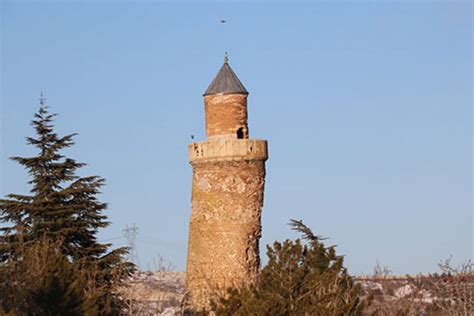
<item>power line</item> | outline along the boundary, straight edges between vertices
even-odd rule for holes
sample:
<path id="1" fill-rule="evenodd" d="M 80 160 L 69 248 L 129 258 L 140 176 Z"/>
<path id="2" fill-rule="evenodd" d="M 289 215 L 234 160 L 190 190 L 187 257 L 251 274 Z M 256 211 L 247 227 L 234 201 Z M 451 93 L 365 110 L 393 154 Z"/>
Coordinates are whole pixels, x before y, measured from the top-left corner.
<path id="1" fill-rule="evenodd" d="M 107 242 L 117 240 L 122 239 L 125 237 L 123 236 L 116 236 L 118 237 L 113 237 L 101 240 L 99 241 L 102 242 Z"/>

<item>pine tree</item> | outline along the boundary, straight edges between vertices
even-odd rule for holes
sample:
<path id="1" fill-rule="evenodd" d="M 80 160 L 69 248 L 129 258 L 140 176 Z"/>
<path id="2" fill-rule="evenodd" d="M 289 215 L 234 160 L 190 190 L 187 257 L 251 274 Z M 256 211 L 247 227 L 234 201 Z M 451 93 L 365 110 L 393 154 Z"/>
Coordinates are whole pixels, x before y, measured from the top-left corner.
<path id="1" fill-rule="evenodd" d="M 18 253 L 21 254 L 22 259 L 13 261 L 0 270 L 0 294 L 0 316 L 2 309 L 16 315 L 84 315 L 83 303 L 86 299 L 83 289 L 86 283 L 82 273 L 60 251 L 58 242 L 52 242 L 45 238 L 34 243 L 31 247 L 18 249 Z"/>
<path id="2" fill-rule="evenodd" d="M 54 130 L 53 122 L 56 114 L 51 114 L 45 104 L 45 99 L 41 96 L 39 109 L 31 123 L 36 133 L 36 137 L 27 137 L 27 143 L 37 148 L 37 154 L 32 157 L 12 157 L 11 159 L 17 162 L 25 168 L 31 177 L 29 183 L 32 187 L 29 195 L 11 194 L 0 200 L 0 221 L 4 223 L 0 228 L 0 267 L 22 259 L 20 249 L 30 247 L 45 238 L 58 244 L 61 254 L 82 271 L 93 271 L 94 288 L 99 289 L 101 299 L 94 302 L 95 305 L 110 311 L 113 298 L 111 287 L 134 268 L 131 264 L 124 262 L 123 256 L 126 252 L 126 247 L 109 251 L 110 244 L 99 243 L 96 236 L 99 229 L 110 225 L 103 213 L 108 206 L 97 199 L 105 180 L 99 176 L 78 177 L 75 172 L 85 165 L 63 155 L 61 151 L 72 146 L 75 133 L 60 137 Z M 120 271 L 118 279 L 116 271 Z"/>
<path id="3" fill-rule="evenodd" d="M 293 229 L 301 233 L 303 240 L 287 240 L 282 243 L 276 241 L 272 246 L 267 246 L 268 263 L 261 271 L 258 282 L 254 285 L 249 287 L 229 289 L 228 295 L 217 302 L 212 303 L 217 315 L 357 315 L 361 313 L 363 307 L 360 300 L 360 289 L 352 280 L 343 264 L 343 257 L 336 255 L 335 246 L 327 247 L 322 243 L 323 237 L 314 235 L 312 231 L 300 221 L 291 220 L 290 224 Z"/>

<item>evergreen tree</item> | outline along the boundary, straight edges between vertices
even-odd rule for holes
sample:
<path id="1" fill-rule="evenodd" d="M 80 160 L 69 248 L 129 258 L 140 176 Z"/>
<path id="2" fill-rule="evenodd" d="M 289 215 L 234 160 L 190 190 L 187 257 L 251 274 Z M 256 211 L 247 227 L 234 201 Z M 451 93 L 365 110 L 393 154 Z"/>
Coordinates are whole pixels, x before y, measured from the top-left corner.
<path id="1" fill-rule="evenodd" d="M 111 291 L 114 284 L 133 269 L 133 265 L 124 262 L 123 256 L 126 252 L 126 247 L 109 251 L 110 244 L 99 243 L 96 236 L 99 229 L 110 225 L 104 214 L 107 205 L 96 199 L 105 180 L 99 176 L 78 177 L 75 172 L 85 165 L 61 154 L 62 150 L 71 147 L 74 143 L 73 139 L 76 134 L 72 134 L 61 137 L 54 132 L 53 121 L 56 115 L 49 113 L 43 97 L 41 97 L 39 111 L 34 116 L 32 123 L 37 137 L 27 137 L 27 143 L 37 148 L 37 154 L 32 157 L 11 157 L 29 172 L 32 187 L 29 195 L 11 194 L 0 200 L 0 220 L 4 223 L 0 229 L 0 268 L 16 261 L 23 260 L 20 249 L 30 247 L 39 241 L 45 238 L 57 244 L 61 254 L 81 271 L 93 271 L 93 282 L 101 299 L 94 302 L 96 306 L 110 311 L 113 298 Z"/>
<path id="2" fill-rule="evenodd" d="M 23 259 L 12 261 L 0 270 L 0 294 L 0 316 L 4 310 L 16 315 L 84 315 L 83 303 L 86 299 L 84 289 L 86 283 L 77 266 L 73 264 L 59 251 L 59 242 L 52 242 L 46 238 L 33 243 L 31 247 L 18 249 L 18 253 Z"/>
<path id="3" fill-rule="evenodd" d="M 300 221 L 291 220 L 290 224 L 293 229 L 301 233 L 304 241 L 298 239 L 294 241 L 274 242 L 273 246 L 267 246 L 268 263 L 261 271 L 258 282 L 250 287 L 230 289 L 227 296 L 212 304 L 217 315 L 359 315 L 362 311 L 362 305 L 360 299 L 360 289 L 352 280 L 343 264 L 343 257 L 336 255 L 335 246 L 327 247 L 322 243 L 323 238 L 314 235 L 312 231 Z"/>

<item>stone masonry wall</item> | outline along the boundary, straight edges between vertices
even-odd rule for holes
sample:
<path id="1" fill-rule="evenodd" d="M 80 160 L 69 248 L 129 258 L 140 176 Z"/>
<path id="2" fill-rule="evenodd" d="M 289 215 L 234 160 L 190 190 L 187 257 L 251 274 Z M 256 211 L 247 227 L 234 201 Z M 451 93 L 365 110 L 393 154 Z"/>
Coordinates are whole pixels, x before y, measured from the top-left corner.
<path id="1" fill-rule="evenodd" d="M 205 108 L 206 130 L 207 139 L 211 140 L 217 137 L 222 138 L 237 138 L 237 129 L 242 128 L 243 137 L 244 139 L 248 138 L 247 113 L 247 95 L 237 94 L 219 94 L 215 95 L 209 95 L 204 97 Z"/>
<path id="2" fill-rule="evenodd" d="M 189 157 L 191 162 L 194 162 L 204 160 L 208 161 L 212 160 L 216 161 L 221 160 L 253 160 L 255 159 L 266 160 L 268 155 L 267 146 L 267 141 L 263 140 L 245 139 L 222 139 L 218 141 L 200 142 L 193 143 L 189 145 Z"/>
<path id="3" fill-rule="evenodd" d="M 261 232 L 261 211 L 263 204 L 263 198 L 265 178 L 265 159 L 260 159 L 247 160 L 207 161 L 197 160 L 191 162 L 193 169 L 192 194 L 192 213 L 191 217 L 187 265 L 186 286 L 189 293 L 190 305 L 198 309 L 204 309 L 209 306 L 210 300 L 222 294 L 227 287 L 242 285 L 256 280 L 260 262 L 258 244 Z"/>

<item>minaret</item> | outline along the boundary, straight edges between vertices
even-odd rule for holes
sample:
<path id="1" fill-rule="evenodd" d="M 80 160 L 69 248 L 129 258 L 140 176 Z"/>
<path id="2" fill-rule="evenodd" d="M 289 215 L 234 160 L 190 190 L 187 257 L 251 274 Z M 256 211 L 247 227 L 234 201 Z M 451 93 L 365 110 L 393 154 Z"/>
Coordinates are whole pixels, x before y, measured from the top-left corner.
<path id="1" fill-rule="evenodd" d="M 263 204 L 265 173 L 265 162 L 268 157 L 266 140 L 249 139 L 249 132 L 247 120 L 247 91 L 231 68 L 226 54 L 223 65 L 204 94 L 206 129 L 206 141 L 189 144 L 189 159 L 193 170 L 192 189 L 192 201 L 186 275 L 186 285 L 189 296 L 189 305 L 196 310 L 206 309 L 211 299 L 223 294 L 228 287 L 245 285 L 254 282 L 257 276 L 260 262 L 259 253 L 259 241 L 261 233 L 261 211 Z"/>

